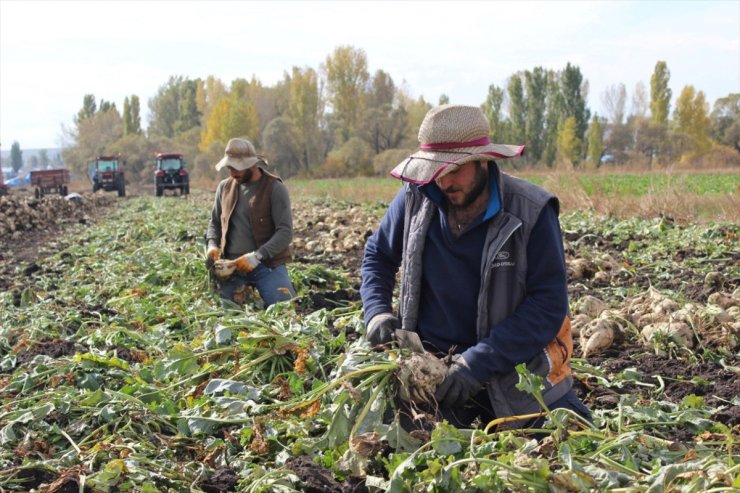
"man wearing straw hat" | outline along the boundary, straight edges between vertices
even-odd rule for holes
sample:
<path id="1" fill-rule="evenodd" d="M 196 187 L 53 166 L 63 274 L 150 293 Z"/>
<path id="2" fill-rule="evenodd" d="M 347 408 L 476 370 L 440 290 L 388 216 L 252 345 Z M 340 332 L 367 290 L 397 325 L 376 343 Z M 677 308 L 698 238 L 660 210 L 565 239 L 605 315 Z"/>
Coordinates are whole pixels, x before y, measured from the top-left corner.
<path id="1" fill-rule="evenodd" d="M 367 241 L 363 263 L 361 293 L 364 306 L 368 340 L 374 345 L 390 343 L 396 336 L 396 328 L 418 333 L 425 349 L 450 362 L 444 381 L 438 386 L 435 397 L 442 416 L 456 426 L 467 427 L 477 418 L 486 423 L 496 418 L 531 415 L 543 411 L 533 396 L 516 388 L 519 378 L 514 366 L 525 362 L 529 370 L 543 378 L 542 396 L 548 408 L 567 408 L 590 421 L 590 412 L 574 393 L 569 361 L 573 350 L 568 310 L 567 280 L 557 198 L 542 188 L 502 172 L 494 161 L 521 156 L 525 147 L 490 143 L 488 122 L 479 107 L 442 105 L 427 112 L 419 131 L 420 149 L 391 170 L 391 175 L 406 183 L 390 204 L 378 230 Z M 392 296 L 399 267 L 401 271 L 398 310 L 394 314 Z M 511 426 L 532 426 L 532 420 L 518 418 Z"/>
<path id="2" fill-rule="evenodd" d="M 227 143 L 224 157 L 216 166 L 216 170 L 227 168 L 230 176 L 219 183 L 206 235 L 207 245 L 207 266 L 213 267 L 223 297 L 240 304 L 245 301 L 244 291 L 248 285 L 256 287 L 266 306 L 292 298 L 295 293 L 284 264 L 291 259 L 292 221 L 291 205 L 287 189 L 279 178 L 267 170 L 267 161 L 262 157 L 257 155 L 253 144 L 246 139 L 234 138 Z"/>

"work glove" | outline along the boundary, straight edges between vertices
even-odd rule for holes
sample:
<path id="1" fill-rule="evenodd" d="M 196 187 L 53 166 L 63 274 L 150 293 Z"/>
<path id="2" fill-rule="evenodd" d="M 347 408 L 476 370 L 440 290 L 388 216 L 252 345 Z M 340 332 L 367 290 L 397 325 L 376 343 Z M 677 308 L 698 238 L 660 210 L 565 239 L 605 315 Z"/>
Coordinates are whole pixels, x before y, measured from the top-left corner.
<path id="1" fill-rule="evenodd" d="M 452 363 L 449 367 L 445 379 L 437 386 L 435 397 L 439 405 L 443 407 L 459 407 L 466 403 L 476 394 L 481 390 L 482 384 L 474 376 L 462 355 L 458 354 L 453 356 Z"/>
<path id="2" fill-rule="evenodd" d="M 208 246 L 206 253 L 206 265 L 207 269 L 211 269 L 214 265 L 215 262 L 221 258 L 222 253 L 221 249 L 216 246 L 212 244 Z"/>
<path id="3" fill-rule="evenodd" d="M 373 317 L 368 324 L 366 337 L 369 342 L 374 345 L 387 344 L 392 340 L 395 330 L 401 328 L 401 324 L 399 319 L 391 313 L 381 313 Z"/>
<path id="4" fill-rule="evenodd" d="M 243 255 L 234 260 L 235 265 L 238 270 L 248 273 L 255 269 L 261 262 L 261 258 L 259 254 L 255 251 L 248 253 Z"/>

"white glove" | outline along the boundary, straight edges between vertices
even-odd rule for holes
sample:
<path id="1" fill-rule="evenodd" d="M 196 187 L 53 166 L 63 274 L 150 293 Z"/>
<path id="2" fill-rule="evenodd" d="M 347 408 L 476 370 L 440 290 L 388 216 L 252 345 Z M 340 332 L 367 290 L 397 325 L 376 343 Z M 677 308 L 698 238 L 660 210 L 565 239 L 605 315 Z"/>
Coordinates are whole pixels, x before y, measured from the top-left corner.
<path id="1" fill-rule="evenodd" d="M 241 271 L 249 273 L 257 267 L 261 262 L 261 256 L 255 251 L 241 256 L 234 260 L 237 269 Z"/>

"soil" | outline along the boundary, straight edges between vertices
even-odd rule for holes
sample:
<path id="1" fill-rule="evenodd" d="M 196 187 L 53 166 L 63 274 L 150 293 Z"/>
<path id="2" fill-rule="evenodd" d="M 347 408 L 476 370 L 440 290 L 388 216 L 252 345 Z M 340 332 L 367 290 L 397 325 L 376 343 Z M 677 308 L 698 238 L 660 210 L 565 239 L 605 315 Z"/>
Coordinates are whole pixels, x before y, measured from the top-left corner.
<path id="1" fill-rule="evenodd" d="M 238 476 L 235 470 L 228 467 L 221 467 L 223 468 L 216 469 L 211 476 L 200 484 L 200 488 L 207 493 L 223 493 L 232 491 L 236 491 L 236 487 L 238 480 Z"/>
<path id="2" fill-rule="evenodd" d="M 369 491 L 365 485 L 365 479 L 351 476 L 342 482 L 338 482 L 331 471 L 313 461 L 309 456 L 300 456 L 287 460 L 285 467 L 296 474 L 304 484 L 302 491 L 309 493 L 365 493 Z"/>

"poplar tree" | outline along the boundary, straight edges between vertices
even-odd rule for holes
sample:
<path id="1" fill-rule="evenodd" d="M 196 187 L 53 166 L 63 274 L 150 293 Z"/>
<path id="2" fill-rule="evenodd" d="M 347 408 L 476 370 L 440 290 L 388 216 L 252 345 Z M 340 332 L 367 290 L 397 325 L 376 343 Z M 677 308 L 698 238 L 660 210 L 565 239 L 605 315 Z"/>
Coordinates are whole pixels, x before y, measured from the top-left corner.
<path id="1" fill-rule="evenodd" d="M 557 155 L 557 143 L 558 133 L 562 111 L 562 96 L 560 89 L 559 74 L 552 70 L 547 72 L 546 118 L 543 151 L 543 160 L 549 167 L 555 163 Z"/>
<path id="2" fill-rule="evenodd" d="M 95 98 L 93 94 L 86 94 L 83 98 L 83 105 L 78 113 L 74 123 L 78 123 L 83 120 L 91 117 L 96 113 L 97 109 Z"/>
<path id="3" fill-rule="evenodd" d="M 505 123 L 502 114 L 502 106 L 504 99 L 504 93 L 503 89 L 491 84 L 488 89 L 488 94 L 482 109 L 489 123 L 489 136 L 492 141 L 501 140 Z"/>
<path id="4" fill-rule="evenodd" d="M 521 78 L 519 74 L 515 74 L 510 78 L 507 89 L 509 100 L 509 120 L 511 125 L 510 130 L 510 135 L 507 137 L 511 144 L 520 144 L 525 143 L 526 129 L 526 104 L 523 86 Z"/>
<path id="5" fill-rule="evenodd" d="M 18 141 L 14 141 L 11 147 L 10 155 L 11 167 L 16 174 L 23 166 L 22 152 Z"/>
<path id="6" fill-rule="evenodd" d="M 130 104 L 128 96 L 127 95 L 124 99 L 123 108 L 123 130 L 124 136 L 130 135 L 132 132 L 131 111 Z"/>
<path id="7" fill-rule="evenodd" d="M 651 77 L 651 85 L 650 102 L 651 120 L 655 123 L 665 125 L 668 123 L 668 118 L 670 111 L 670 103 L 672 92 L 668 85 L 670 78 L 670 74 L 665 61 L 657 61 L 653 74 Z"/>
<path id="8" fill-rule="evenodd" d="M 130 118 L 131 132 L 135 134 L 140 134 L 142 130 L 141 127 L 140 104 L 139 96 L 132 95 L 130 99 Z"/>
<path id="9" fill-rule="evenodd" d="M 588 94 L 588 85 L 581 73 L 579 67 L 567 63 L 561 77 L 562 112 L 560 122 L 572 116 L 575 121 L 575 136 L 577 141 L 582 142 L 584 140 L 590 117 L 590 111 L 586 105 L 586 98 Z M 580 150 L 575 151 L 580 155 Z"/>
<path id="10" fill-rule="evenodd" d="M 588 132 L 588 148 L 587 153 L 591 167 L 595 168 L 599 166 L 603 151 L 602 128 L 597 114 L 594 114 Z"/>
<path id="11" fill-rule="evenodd" d="M 526 155 L 535 163 L 540 161 L 543 153 L 545 141 L 545 122 L 547 79 L 545 70 L 541 67 L 537 67 L 530 71 L 525 71 L 526 101 L 525 141 L 528 147 L 528 151 Z"/>

